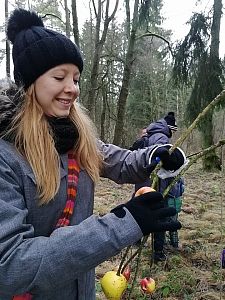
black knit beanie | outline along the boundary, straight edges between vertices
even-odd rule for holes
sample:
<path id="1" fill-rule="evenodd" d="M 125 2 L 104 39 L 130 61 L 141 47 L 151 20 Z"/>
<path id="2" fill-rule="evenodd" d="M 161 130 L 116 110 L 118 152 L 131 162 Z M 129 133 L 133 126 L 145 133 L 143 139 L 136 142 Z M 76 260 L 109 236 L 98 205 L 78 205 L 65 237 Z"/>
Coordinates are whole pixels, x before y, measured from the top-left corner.
<path id="1" fill-rule="evenodd" d="M 171 130 L 176 131 L 177 131 L 177 127 L 176 123 L 175 116 L 174 112 L 169 112 L 164 118 L 167 123 L 168 126 Z"/>
<path id="2" fill-rule="evenodd" d="M 22 9 L 15 9 L 8 20 L 7 31 L 7 38 L 12 42 L 13 46 L 12 54 L 14 65 L 14 80 L 17 85 L 23 85 L 26 90 L 39 76 L 40 76 L 50 69 L 61 64 L 67 63 L 71 63 L 77 66 L 81 74 L 83 67 L 83 61 L 81 53 L 77 45 L 64 35 L 52 30 L 45 28 L 42 20 L 36 13 Z"/>

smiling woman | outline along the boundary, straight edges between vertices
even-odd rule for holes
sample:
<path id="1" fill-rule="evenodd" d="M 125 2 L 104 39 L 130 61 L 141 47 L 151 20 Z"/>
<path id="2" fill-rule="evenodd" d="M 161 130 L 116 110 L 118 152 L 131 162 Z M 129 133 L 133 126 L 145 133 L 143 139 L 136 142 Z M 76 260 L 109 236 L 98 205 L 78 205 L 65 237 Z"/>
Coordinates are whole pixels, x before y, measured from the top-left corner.
<path id="1" fill-rule="evenodd" d="M 80 91 L 79 88 L 79 81 L 80 73 L 78 67 L 72 64 L 63 64 L 53 68 L 46 72 L 37 79 L 35 83 L 34 88 L 36 92 L 36 97 L 39 104 L 40 104 L 46 115 L 51 116 L 60 117 L 64 117 L 69 115 L 70 109 L 74 102 L 79 96 Z"/>
<path id="2" fill-rule="evenodd" d="M 133 183 L 146 180 L 155 166 L 154 159 L 151 159 L 153 151 L 157 156 L 157 149 L 150 147 L 140 151 L 132 151 L 110 144 L 105 144 L 97 138 L 95 126 L 82 107 L 76 100 L 79 95 L 79 78 L 83 68 L 83 60 L 79 48 L 68 37 L 45 27 L 40 16 L 33 12 L 22 9 L 15 9 L 9 19 L 7 26 L 7 37 L 12 43 L 12 50 L 15 83 L 1 91 L 0 96 L 0 247 L 0 274 L 7 274 L 0 277 L 0 299 L 58 300 L 67 299 L 95 300 L 95 276 L 94 267 L 151 232 L 166 230 L 179 229 L 182 225 L 176 221 L 169 222 L 164 220 L 177 212 L 172 208 L 163 209 L 164 200 L 161 193 L 156 192 L 148 193 L 133 198 L 101 217 L 93 214 L 95 185 L 101 175 L 118 183 Z M 164 146 L 168 162 L 174 162 L 174 153 L 170 154 Z M 162 160 L 162 166 L 167 162 Z"/>

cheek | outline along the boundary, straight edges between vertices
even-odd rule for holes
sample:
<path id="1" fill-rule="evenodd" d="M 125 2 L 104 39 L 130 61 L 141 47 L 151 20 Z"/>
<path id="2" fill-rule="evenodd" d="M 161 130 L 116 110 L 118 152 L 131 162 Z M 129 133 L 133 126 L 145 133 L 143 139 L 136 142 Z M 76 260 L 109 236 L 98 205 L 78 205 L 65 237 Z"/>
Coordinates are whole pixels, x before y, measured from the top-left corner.
<path id="1" fill-rule="evenodd" d="M 78 97 L 80 94 L 80 90 L 79 85 L 77 85 L 76 89 L 76 93 Z"/>
<path id="2" fill-rule="evenodd" d="M 39 98 L 41 101 L 41 98 L 45 97 L 49 97 L 49 96 L 54 94 L 54 90 L 56 90 L 56 89 L 55 85 L 49 80 L 44 78 L 42 79 L 37 81 L 35 86 L 36 94 Z"/>
<path id="3" fill-rule="evenodd" d="M 49 90 L 49 85 L 45 84 L 40 85 L 42 86 L 38 85 L 36 87 L 36 99 L 37 101 L 44 111 L 50 105 L 52 101 L 52 93 L 50 89 Z"/>

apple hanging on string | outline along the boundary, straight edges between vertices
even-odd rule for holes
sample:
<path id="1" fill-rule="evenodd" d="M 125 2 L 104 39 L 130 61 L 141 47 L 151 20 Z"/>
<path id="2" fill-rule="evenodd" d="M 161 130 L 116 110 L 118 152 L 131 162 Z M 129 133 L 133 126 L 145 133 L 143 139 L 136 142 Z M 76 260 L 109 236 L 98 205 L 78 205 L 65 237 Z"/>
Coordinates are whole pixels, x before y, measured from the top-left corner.
<path id="1" fill-rule="evenodd" d="M 129 281 L 131 273 L 131 270 L 130 265 L 129 267 L 128 265 L 122 273 L 126 279 L 128 281 Z"/>
<path id="2" fill-rule="evenodd" d="M 127 281 L 129 281 L 131 274 L 131 269 L 129 265 L 127 265 L 122 273 L 123 276 L 124 274 L 124 278 L 125 277 Z M 113 271 L 116 271 L 117 272 L 119 268 L 119 265 L 117 266 L 114 268 L 113 267 Z"/>
<path id="3" fill-rule="evenodd" d="M 155 290 L 156 286 L 155 281 L 153 278 L 149 277 L 144 277 L 146 278 L 141 279 L 140 283 L 142 291 L 143 291 L 148 294 L 152 294 Z"/>
<path id="4" fill-rule="evenodd" d="M 127 281 L 124 275 L 123 274 L 117 275 L 117 272 L 115 271 L 108 271 L 103 277 L 100 281 L 102 289 L 105 295 L 108 300 L 120 300 L 123 294 L 127 287 Z"/>

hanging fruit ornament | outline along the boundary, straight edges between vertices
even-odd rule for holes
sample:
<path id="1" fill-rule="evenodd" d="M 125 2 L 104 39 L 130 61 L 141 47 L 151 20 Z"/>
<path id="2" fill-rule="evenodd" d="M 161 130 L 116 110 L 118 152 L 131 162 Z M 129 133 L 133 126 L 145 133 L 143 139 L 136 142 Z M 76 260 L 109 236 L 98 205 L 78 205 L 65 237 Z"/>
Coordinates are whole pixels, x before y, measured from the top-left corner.
<path id="1" fill-rule="evenodd" d="M 154 279 L 149 277 L 144 277 L 146 278 L 141 279 L 140 283 L 142 291 L 143 291 L 148 294 L 152 294 L 155 290 L 156 284 L 155 285 L 155 281 Z"/>
<path id="2" fill-rule="evenodd" d="M 131 269 L 129 265 L 127 265 L 122 273 L 122 276 L 123 274 L 126 279 L 128 283 L 129 280 L 131 275 Z M 119 266 L 119 265 L 115 267 L 114 266 L 113 271 L 114 271 L 118 272 Z M 122 267 L 121 269 L 123 269 Z"/>
<path id="3" fill-rule="evenodd" d="M 122 273 L 126 279 L 128 281 L 129 281 L 131 273 L 131 269 L 129 265 L 128 265 Z"/>
<path id="4" fill-rule="evenodd" d="M 106 273 L 100 281 L 102 289 L 105 295 L 108 300 L 120 300 L 123 294 L 127 287 L 127 281 L 124 275 L 121 274 L 119 275 L 118 276 L 116 271 L 110 271 Z"/>

